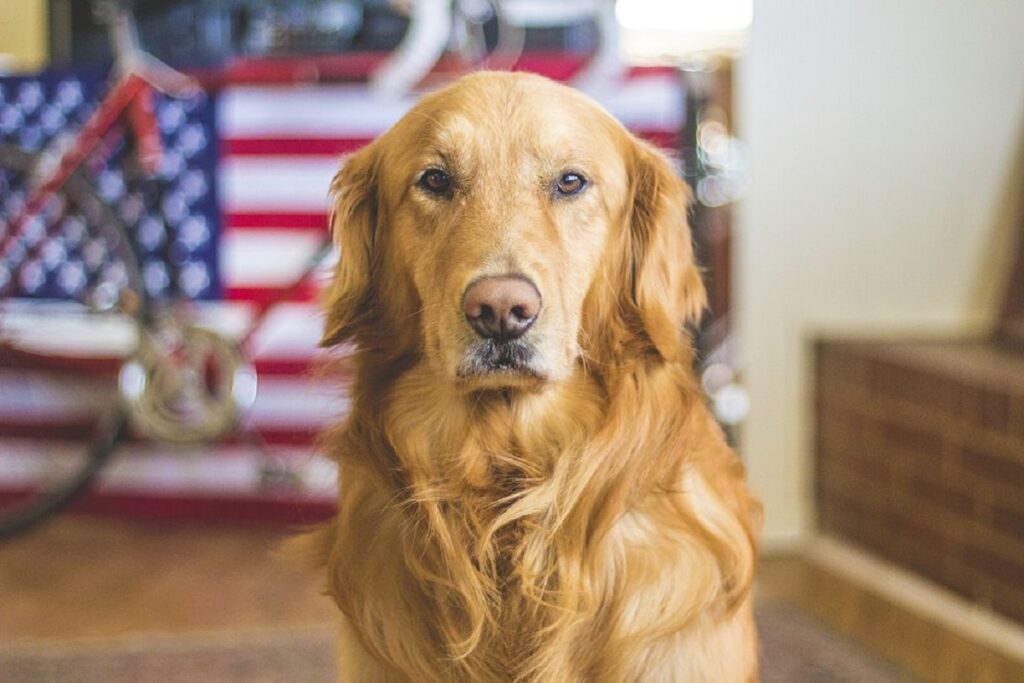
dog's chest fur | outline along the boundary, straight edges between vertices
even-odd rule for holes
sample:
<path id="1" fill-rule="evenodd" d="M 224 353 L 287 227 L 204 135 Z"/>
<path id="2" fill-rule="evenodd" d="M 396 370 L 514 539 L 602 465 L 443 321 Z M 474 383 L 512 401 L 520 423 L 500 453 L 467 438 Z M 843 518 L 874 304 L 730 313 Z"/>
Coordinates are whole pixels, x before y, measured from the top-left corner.
<path id="1" fill-rule="evenodd" d="M 611 676 L 600 680 L 636 680 L 637 668 L 611 675 L 617 665 L 648 666 L 651 661 L 675 657 L 666 633 L 680 632 L 693 617 L 724 608 L 728 594 L 744 578 L 723 576 L 722 566 L 749 564 L 750 546 L 742 527 L 704 478 L 680 463 L 691 442 L 673 440 L 681 431 L 672 421 L 683 419 L 691 406 L 636 405 L 647 423 L 608 422 L 607 397 L 596 384 L 584 382 L 567 388 L 572 397 L 540 397 L 528 406 L 491 396 L 476 401 L 424 399 L 415 371 L 397 382 L 375 405 L 356 406 L 340 452 L 342 489 L 333 582 L 339 604 L 370 645 L 377 659 L 417 673 L 416 681 L 590 681 L 597 672 Z M 560 412 L 545 411 L 545 400 L 562 407 Z M 683 482 L 691 494 L 678 495 Z"/>

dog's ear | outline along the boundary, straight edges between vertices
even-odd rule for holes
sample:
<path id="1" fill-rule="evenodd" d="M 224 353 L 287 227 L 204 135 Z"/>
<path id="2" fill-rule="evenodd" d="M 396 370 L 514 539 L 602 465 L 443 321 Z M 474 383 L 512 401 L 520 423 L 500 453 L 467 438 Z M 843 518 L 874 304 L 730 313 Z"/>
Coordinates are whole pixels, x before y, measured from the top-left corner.
<path id="1" fill-rule="evenodd" d="M 675 173 L 670 162 L 662 153 L 646 143 L 636 140 L 633 145 L 631 176 L 632 197 L 629 224 L 631 285 L 629 295 L 643 333 L 660 356 L 666 360 L 678 360 L 688 345 L 683 336 L 685 323 L 698 321 L 706 304 L 706 294 L 699 270 L 695 264 L 687 213 L 691 195 L 688 186 Z"/>
<path id="2" fill-rule="evenodd" d="M 352 338 L 367 309 L 373 260 L 377 209 L 377 154 L 376 145 L 372 143 L 360 151 L 346 158 L 331 184 L 331 227 L 335 244 L 340 253 L 333 279 L 326 292 L 325 302 L 326 316 L 321 346 L 331 346 Z"/>

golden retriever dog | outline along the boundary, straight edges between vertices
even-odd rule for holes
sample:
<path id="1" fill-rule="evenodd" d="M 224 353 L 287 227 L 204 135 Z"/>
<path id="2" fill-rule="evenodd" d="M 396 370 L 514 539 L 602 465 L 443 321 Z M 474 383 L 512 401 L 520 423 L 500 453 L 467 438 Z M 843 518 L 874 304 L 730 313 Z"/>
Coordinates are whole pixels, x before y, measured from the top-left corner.
<path id="1" fill-rule="evenodd" d="M 743 483 L 743 470 L 706 407 L 692 368 L 693 356 L 685 322 L 696 320 L 706 301 L 686 222 L 688 192 L 666 158 L 577 91 L 534 75 L 479 72 L 429 95 L 376 141 L 348 158 L 332 183 L 333 230 L 342 255 L 327 294 L 324 345 L 354 342 L 355 375 L 349 419 L 327 438 L 340 470 L 338 515 L 313 538 L 327 569 L 329 592 L 340 609 L 339 679 L 351 683 L 756 681 L 757 643 L 750 594 L 760 510 Z"/>

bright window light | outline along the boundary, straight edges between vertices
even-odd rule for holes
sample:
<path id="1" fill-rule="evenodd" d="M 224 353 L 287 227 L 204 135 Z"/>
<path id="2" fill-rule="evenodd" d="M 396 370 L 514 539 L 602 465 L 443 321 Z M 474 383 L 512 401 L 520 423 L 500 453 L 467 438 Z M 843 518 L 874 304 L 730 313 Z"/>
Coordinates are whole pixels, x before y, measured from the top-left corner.
<path id="1" fill-rule="evenodd" d="M 753 0 L 617 0 L 616 15 L 622 27 L 632 30 L 642 30 L 647 29 L 686 32 L 728 32 L 744 30 L 751 24 L 753 11 Z"/>
<path id="2" fill-rule="evenodd" d="M 709 54 L 737 54 L 743 50 L 753 17 L 753 0 L 617 0 L 615 8 L 616 17 L 621 29 L 621 46 L 627 60 L 634 62 L 678 62 Z"/>

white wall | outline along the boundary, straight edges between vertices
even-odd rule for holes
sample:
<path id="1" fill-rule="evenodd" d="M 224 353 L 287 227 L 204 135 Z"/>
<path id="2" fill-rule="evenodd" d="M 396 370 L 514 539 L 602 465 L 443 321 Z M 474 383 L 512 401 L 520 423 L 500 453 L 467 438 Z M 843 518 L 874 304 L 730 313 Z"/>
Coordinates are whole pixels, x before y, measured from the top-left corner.
<path id="1" fill-rule="evenodd" d="M 751 44 L 738 72 L 739 133 L 751 146 L 753 186 L 740 208 L 736 260 L 737 321 L 753 406 L 743 445 L 752 483 L 766 504 L 768 544 L 795 538 L 812 525 L 810 435 L 810 339 L 824 330 L 856 335 L 896 332 L 959 332 L 983 329 L 1000 283 L 984 275 L 988 267 L 1006 264 L 1013 176 L 1024 184 L 1018 161 L 1024 138 L 1024 0 L 757 0 Z"/>

